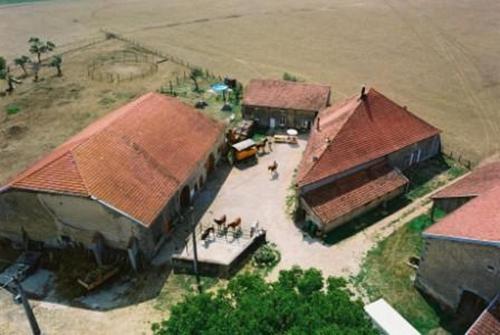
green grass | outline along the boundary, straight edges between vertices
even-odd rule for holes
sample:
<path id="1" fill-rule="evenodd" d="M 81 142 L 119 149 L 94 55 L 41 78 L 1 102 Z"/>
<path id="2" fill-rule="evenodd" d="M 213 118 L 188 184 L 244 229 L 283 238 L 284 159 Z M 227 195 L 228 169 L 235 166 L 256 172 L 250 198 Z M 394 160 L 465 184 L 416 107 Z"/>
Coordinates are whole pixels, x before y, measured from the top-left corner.
<path id="1" fill-rule="evenodd" d="M 333 244 L 347 238 L 405 207 L 413 201 L 426 195 L 468 171 L 467 169 L 456 162 L 441 155 L 423 162 L 403 172 L 410 181 L 408 192 L 388 202 L 385 209 L 379 207 L 369 211 L 327 234 L 324 240 L 326 244 Z"/>
<path id="2" fill-rule="evenodd" d="M 444 314 L 432 303 L 427 300 L 414 286 L 415 270 L 406 263 L 410 257 L 419 257 L 423 248 L 422 232 L 433 223 L 429 214 L 424 214 L 415 218 L 369 251 L 363 263 L 362 268 L 358 276 L 354 278 L 354 283 L 359 290 L 366 293 L 371 302 L 382 297 L 386 300 L 422 334 L 428 334 L 433 330 L 441 328 L 440 330 L 450 329 L 449 318 Z M 437 212 L 436 217 L 442 217 L 443 213 Z"/>
<path id="3" fill-rule="evenodd" d="M 465 167 L 454 161 L 442 155 L 417 165 L 404 172 L 404 174 L 410 179 L 410 186 L 407 194 L 405 195 L 408 199 L 413 200 L 419 198 L 444 185 L 450 181 L 464 174 L 467 170 Z"/>
<path id="4" fill-rule="evenodd" d="M 8 116 L 9 115 L 14 115 L 20 112 L 21 110 L 21 109 L 18 105 L 14 104 L 10 104 L 8 105 L 7 105 L 5 110 Z"/>
<path id="5" fill-rule="evenodd" d="M 171 307 L 182 300 L 187 295 L 197 292 L 195 276 L 182 274 L 171 274 L 165 284 L 156 298 L 154 306 L 156 309 L 164 311 L 169 311 Z M 205 277 L 201 276 L 201 283 L 203 290 L 211 290 L 221 282 L 221 279 L 210 277 Z"/>
<path id="6" fill-rule="evenodd" d="M 213 94 L 208 92 L 212 84 L 221 81 L 217 78 L 204 76 L 198 80 L 200 91 L 194 91 L 193 82 L 188 78 L 178 78 L 175 80 L 171 81 L 173 93 L 170 88 L 170 82 L 159 89 L 159 92 L 164 94 L 176 96 L 181 100 L 191 105 L 195 105 L 196 101 L 203 100 L 209 105 L 203 109 L 200 109 L 201 112 L 217 120 L 223 120 L 227 119 L 232 115 L 234 115 L 234 119 L 230 123 L 234 125 L 242 119 L 240 102 L 228 97 L 227 101 L 232 105 L 232 111 L 221 111 L 223 104 L 223 99 L 221 94 Z"/>

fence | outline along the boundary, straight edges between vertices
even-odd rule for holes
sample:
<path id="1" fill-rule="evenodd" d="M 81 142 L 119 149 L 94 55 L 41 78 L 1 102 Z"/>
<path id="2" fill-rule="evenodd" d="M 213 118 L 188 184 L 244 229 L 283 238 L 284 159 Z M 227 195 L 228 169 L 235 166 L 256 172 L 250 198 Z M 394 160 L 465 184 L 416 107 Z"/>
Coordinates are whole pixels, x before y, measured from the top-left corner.
<path id="1" fill-rule="evenodd" d="M 89 78 L 94 80 L 115 83 L 123 81 L 132 80 L 136 78 L 143 78 L 151 75 L 157 72 L 158 66 L 154 55 L 146 54 L 141 54 L 129 51 L 123 51 L 114 54 L 110 57 L 97 59 L 88 66 L 87 70 Z M 112 72 L 112 66 L 118 64 L 124 65 L 128 64 L 137 66 L 137 71 L 129 73 Z"/>
<path id="2" fill-rule="evenodd" d="M 191 70 L 195 68 L 201 69 L 207 78 L 222 78 L 221 76 L 210 72 L 209 70 L 192 64 L 180 58 L 170 54 L 165 53 L 165 52 L 158 49 L 147 46 L 137 41 L 130 38 L 124 36 L 118 33 L 109 31 L 110 30 L 101 29 L 101 32 L 105 34 L 106 39 L 110 39 L 114 38 L 130 44 L 140 49 L 145 53 L 148 53 L 156 56 L 161 59 L 156 64 L 161 63 L 166 61 L 170 61 L 179 65 L 184 66 Z M 186 74 L 183 76 L 186 77 Z"/>

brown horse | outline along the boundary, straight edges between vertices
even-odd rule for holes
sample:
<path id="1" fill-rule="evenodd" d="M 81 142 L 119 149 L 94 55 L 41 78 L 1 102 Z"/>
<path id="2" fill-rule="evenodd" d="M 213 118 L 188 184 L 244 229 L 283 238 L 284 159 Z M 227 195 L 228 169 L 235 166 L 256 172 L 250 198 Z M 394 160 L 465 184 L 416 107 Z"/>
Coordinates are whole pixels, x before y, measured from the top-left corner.
<path id="1" fill-rule="evenodd" d="M 275 173 L 277 172 L 278 164 L 275 160 L 273 163 L 273 164 L 268 166 L 268 171 L 269 171 L 274 174 Z"/>
<path id="2" fill-rule="evenodd" d="M 266 147 L 268 140 L 266 137 L 265 139 L 264 139 L 257 143 L 256 144 L 255 146 L 258 152 L 261 152 L 266 153 Z"/>
<path id="3" fill-rule="evenodd" d="M 241 223 L 242 222 L 241 217 L 236 218 L 234 221 L 233 221 L 227 225 L 228 230 L 230 228 L 232 228 L 234 230 L 236 230 L 236 228 L 240 227 Z"/>
<path id="4" fill-rule="evenodd" d="M 201 240 L 206 240 L 211 233 L 214 233 L 214 227 L 210 227 L 206 229 L 205 229 L 201 235 Z"/>
<path id="5" fill-rule="evenodd" d="M 215 218 L 213 219 L 214 223 L 216 223 L 219 230 L 223 228 L 224 228 L 226 221 L 226 215 L 224 215 L 219 218 Z"/>

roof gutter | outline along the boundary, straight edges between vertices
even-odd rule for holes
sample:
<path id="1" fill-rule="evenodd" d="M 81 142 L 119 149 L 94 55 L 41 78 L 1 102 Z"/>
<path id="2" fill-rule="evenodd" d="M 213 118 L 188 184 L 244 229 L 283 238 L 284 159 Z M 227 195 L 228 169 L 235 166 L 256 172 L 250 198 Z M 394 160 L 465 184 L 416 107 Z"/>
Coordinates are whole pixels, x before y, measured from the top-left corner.
<path id="1" fill-rule="evenodd" d="M 469 238 L 457 237 L 450 236 L 444 235 L 440 235 L 429 233 L 425 233 L 424 231 L 423 236 L 423 237 L 440 240 L 444 240 L 456 242 L 468 243 L 481 245 L 486 246 L 500 247 L 500 241 L 487 241 Z"/>
<path id="2" fill-rule="evenodd" d="M 104 201 L 99 199 L 96 197 L 92 195 L 90 197 L 91 199 L 96 201 L 108 208 L 119 213 L 120 214 L 137 223 L 146 227 L 147 227 L 147 225 L 141 221 L 135 218 L 123 211 Z"/>

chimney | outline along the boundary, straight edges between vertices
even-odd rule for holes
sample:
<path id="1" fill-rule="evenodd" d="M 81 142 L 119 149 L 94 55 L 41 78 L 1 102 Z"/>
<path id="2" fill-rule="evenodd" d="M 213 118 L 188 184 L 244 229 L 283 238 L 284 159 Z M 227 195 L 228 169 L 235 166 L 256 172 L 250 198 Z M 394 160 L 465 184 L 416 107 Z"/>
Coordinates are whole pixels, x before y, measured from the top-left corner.
<path id="1" fill-rule="evenodd" d="M 317 131 L 320 131 L 320 117 L 318 116 L 316 120 L 316 127 Z"/>
<path id="2" fill-rule="evenodd" d="M 366 88 L 364 84 L 361 89 L 360 99 L 363 100 L 367 99 L 366 98 Z"/>

